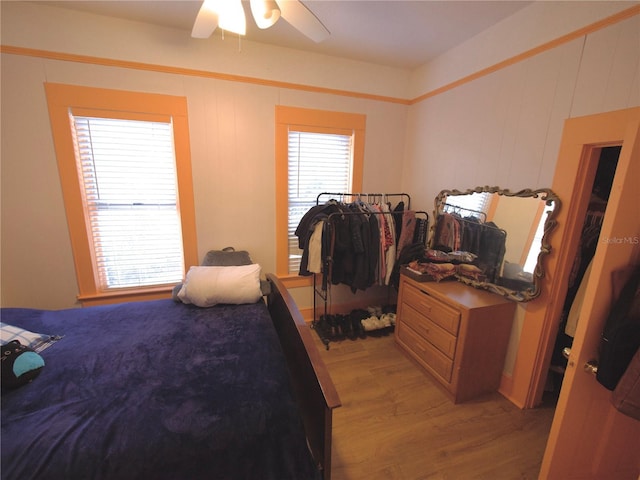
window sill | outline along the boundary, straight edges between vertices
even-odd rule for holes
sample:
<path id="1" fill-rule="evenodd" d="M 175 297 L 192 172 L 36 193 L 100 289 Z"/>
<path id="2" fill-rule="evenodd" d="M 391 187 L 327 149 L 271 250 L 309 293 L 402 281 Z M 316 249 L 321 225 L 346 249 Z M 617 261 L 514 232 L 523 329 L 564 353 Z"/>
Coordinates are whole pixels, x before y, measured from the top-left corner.
<path id="1" fill-rule="evenodd" d="M 160 287 L 126 289 L 110 292 L 101 292 L 93 294 L 84 294 L 77 297 L 83 307 L 119 303 L 148 300 L 165 299 L 172 297 L 173 285 L 165 285 Z"/>
<path id="2" fill-rule="evenodd" d="M 311 286 L 313 285 L 313 276 L 303 276 L 291 274 L 278 274 L 277 276 L 279 280 L 283 283 L 286 288 L 295 288 Z"/>

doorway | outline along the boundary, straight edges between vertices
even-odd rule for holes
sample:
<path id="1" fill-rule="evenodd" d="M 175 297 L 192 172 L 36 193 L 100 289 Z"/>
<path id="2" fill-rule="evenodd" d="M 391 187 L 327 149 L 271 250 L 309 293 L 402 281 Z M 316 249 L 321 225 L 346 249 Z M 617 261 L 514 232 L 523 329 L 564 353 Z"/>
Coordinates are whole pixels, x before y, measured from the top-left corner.
<path id="1" fill-rule="evenodd" d="M 558 397 L 566 369 L 569 355 L 579 319 L 579 313 L 584 297 L 584 293 L 589 276 L 591 263 L 600 239 L 600 233 L 622 146 L 608 146 L 601 149 L 588 203 L 576 252 L 574 257 L 563 306 L 545 388 L 544 403 L 556 402 Z"/>
<path id="2" fill-rule="evenodd" d="M 640 238 L 640 218 L 637 213 L 640 197 L 638 182 L 640 171 L 640 107 L 570 119 L 566 121 L 552 188 L 563 202 L 558 217 L 558 227 L 551 240 L 556 251 L 547 264 L 547 290 L 542 293 L 543 305 L 527 320 L 544 319 L 537 333 L 541 335 L 534 343 L 536 349 L 526 404 L 531 408 L 540 401 L 558 330 L 557 323 L 562 313 L 575 260 L 603 149 L 621 145 L 612 186 L 601 231 L 602 239 L 621 238 Z M 582 307 L 543 460 L 540 478 L 588 479 L 603 478 L 637 479 L 640 472 L 640 423 L 618 412 L 611 402 L 611 392 L 603 387 L 583 366 L 597 358 L 604 324 L 615 295 L 611 283 L 613 273 L 640 262 L 640 248 L 637 242 L 617 242 L 599 241 L 594 257 Z"/>

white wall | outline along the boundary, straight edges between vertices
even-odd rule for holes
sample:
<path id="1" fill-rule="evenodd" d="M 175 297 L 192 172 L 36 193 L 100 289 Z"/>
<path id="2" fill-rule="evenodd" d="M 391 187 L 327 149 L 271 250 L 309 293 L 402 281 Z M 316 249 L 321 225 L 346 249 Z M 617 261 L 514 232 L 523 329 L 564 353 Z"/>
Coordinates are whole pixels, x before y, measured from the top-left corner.
<path id="1" fill-rule="evenodd" d="M 262 265 L 264 271 L 275 271 L 275 164 L 274 159 L 275 105 L 284 105 L 361 113 L 367 116 L 365 151 L 364 188 L 370 191 L 399 190 L 407 105 L 195 76 L 97 65 L 10 54 L 2 54 L 2 305 L 47 308 L 62 308 L 76 305 L 77 285 L 43 88 L 44 81 L 187 96 L 188 102 L 198 245 L 201 258 L 208 249 L 232 246 L 250 251 L 254 260 Z M 212 51 L 192 51 L 192 39 L 175 40 L 181 35 L 176 31 L 137 24 L 131 33 L 131 23 L 34 4 L 24 5 L 2 2 L 2 44 L 127 60 L 203 68 Z M 323 70 L 344 73 L 322 83 L 332 88 L 348 88 L 381 73 L 381 83 L 371 87 L 377 93 L 391 94 L 404 71 L 395 71 L 391 82 L 385 82 L 379 67 L 323 57 L 315 60 Z M 241 52 L 233 49 L 216 53 L 216 64 L 209 67 L 237 68 L 244 74 L 255 73 L 246 58 L 248 47 Z M 259 46 L 262 64 L 272 59 L 278 65 L 300 61 L 299 53 L 280 48 L 269 50 Z M 310 85 L 319 80 L 314 69 L 296 69 L 296 80 Z M 311 305 L 310 295 L 301 294 L 301 307 Z M 274 72 L 277 78 L 292 72 Z M 83 28 L 77 28 L 81 16 Z"/>
<path id="2" fill-rule="evenodd" d="M 408 107 L 397 103 L 191 75 L 97 65 L 3 53 L 1 58 L 2 118 L 2 305 L 56 308 L 74 305 L 77 288 L 43 89 L 45 81 L 183 95 L 188 99 L 199 250 L 201 255 L 208 249 L 230 245 L 248 249 L 267 272 L 275 269 L 274 190 L 274 108 L 276 104 L 354 112 L 367 114 L 364 187 L 368 191 L 408 191 L 415 208 L 432 210 L 434 196 L 443 188 L 463 188 L 486 184 L 512 188 L 550 186 L 563 123 L 565 118 L 640 104 L 639 46 L 640 16 L 636 16 Z M 632 2 L 589 2 L 588 8 L 575 2 L 539 2 L 507 20 L 414 72 L 261 45 L 217 38 L 205 41 L 191 39 L 187 32 L 70 11 L 37 3 L 2 2 L 2 46 L 14 46 L 143 63 L 165 67 L 229 74 L 398 98 L 413 98 L 629 6 Z M 301 307 L 310 305 L 310 296 L 302 296 Z"/>
<path id="3" fill-rule="evenodd" d="M 409 85 L 410 98 L 416 98 L 426 93 L 515 57 L 531 49 L 557 40 L 565 35 L 579 30 L 638 4 L 638 1 L 620 1 L 610 0 L 600 1 L 590 0 L 584 1 L 575 0 L 571 1 L 536 1 L 495 25 L 412 72 Z"/>
<path id="4" fill-rule="evenodd" d="M 428 203 L 444 188 L 466 189 L 480 185 L 496 185 L 512 189 L 549 187 L 553 176 L 563 123 L 568 118 L 640 105 L 640 15 L 629 19 L 495 72 L 416 104 L 410 109 L 402 187 L 419 198 L 421 203 Z"/>
<path id="5" fill-rule="evenodd" d="M 512 190 L 551 187 L 564 121 L 568 118 L 632 107 L 640 105 L 640 14 L 576 39 L 413 105 L 409 112 L 407 128 L 406 153 L 403 166 L 402 189 L 410 193 L 418 205 L 431 205 L 436 195 L 443 189 L 465 189 L 485 185 L 498 186 Z M 457 50 L 451 54 L 454 61 L 478 65 L 476 57 L 491 51 L 494 44 L 499 51 L 515 37 L 498 26 L 495 31 L 485 32 L 477 51 L 467 44 L 464 56 Z M 423 93 L 439 84 L 438 70 L 441 65 L 443 78 L 449 78 L 451 64 L 445 56 L 422 68 L 435 80 L 424 78 Z M 510 374 L 521 330 L 523 314 L 519 311 L 514 326 L 506 370 Z M 554 25 L 562 20 L 567 6 L 558 2 L 550 2 L 545 7 L 545 19 L 549 19 L 550 9 L 559 3 Z M 525 309 L 527 304 L 520 304 L 519 309 Z"/>

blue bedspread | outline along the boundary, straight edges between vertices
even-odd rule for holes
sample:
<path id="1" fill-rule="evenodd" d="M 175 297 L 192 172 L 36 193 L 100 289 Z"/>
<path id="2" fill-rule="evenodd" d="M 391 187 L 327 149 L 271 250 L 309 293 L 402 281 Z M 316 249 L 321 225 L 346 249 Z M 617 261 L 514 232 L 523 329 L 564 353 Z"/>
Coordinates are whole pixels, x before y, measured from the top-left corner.
<path id="1" fill-rule="evenodd" d="M 2 309 L 2 321 L 37 332 L 65 336 L 41 353 L 46 363 L 41 375 L 28 385 L 2 395 L 1 469 L 3 479 L 143 479 L 147 480 L 230 479 L 294 479 L 319 478 L 309 456 L 297 409 L 290 394 L 286 366 L 279 342 L 264 303 L 203 309 L 165 300 L 56 311 Z"/>

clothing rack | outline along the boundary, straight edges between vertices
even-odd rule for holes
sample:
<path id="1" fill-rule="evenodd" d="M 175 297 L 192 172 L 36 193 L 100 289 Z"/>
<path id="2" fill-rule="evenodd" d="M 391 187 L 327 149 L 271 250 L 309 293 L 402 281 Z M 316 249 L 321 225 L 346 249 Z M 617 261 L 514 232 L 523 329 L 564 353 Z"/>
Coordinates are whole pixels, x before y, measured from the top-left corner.
<path id="1" fill-rule="evenodd" d="M 456 232 L 449 224 L 440 225 L 440 222 L 446 222 L 444 215 L 439 216 L 434 225 L 434 233 L 430 244 L 432 249 L 448 251 L 463 250 L 477 255 L 477 263 L 485 272 L 490 282 L 495 282 L 501 268 L 506 250 L 506 244 L 507 232 L 491 222 L 474 221 L 454 213 L 443 212 L 452 218 L 451 222 L 457 222 L 458 228 L 462 228 L 462 233 L 458 232 L 457 241 L 454 237 Z M 491 247 L 487 248 L 486 241 L 490 242 Z"/>
<path id="2" fill-rule="evenodd" d="M 381 217 L 385 216 L 389 219 L 393 219 L 395 229 L 398 215 L 402 215 L 401 219 L 404 219 L 404 214 L 408 212 L 417 219 L 421 220 L 420 238 L 426 244 L 429 228 L 429 214 L 425 211 L 410 211 L 410 196 L 405 193 L 339 193 L 323 192 L 317 196 L 317 205 L 320 205 L 320 199 L 324 196 L 331 196 L 331 200 L 352 198 L 353 202 L 347 205 L 353 206 L 359 202 L 365 202 L 373 205 L 385 202 L 391 197 L 400 197 L 404 203 L 405 209 L 398 211 L 344 211 L 331 213 L 324 219 L 323 232 L 323 243 L 327 239 L 335 239 L 338 223 L 349 217 L 367 217 L 372 216 Z M 330 290 L 334 265 L 334 252 L 332 241 L 326 244 L 331 246 L 328 255 L 323 255 L 322 262 L 322 273 L 313 275 L 314 296 L 313 301 L 313 326 L 317 326 L 319 305 L 318 298 L 322 300 L 324 307 L 324 317 L 328 318 L 331 308 Z M 382 268 L 379 261 L 376 280 L 380 280 L 380 273 L 378 269 Z M 391 283 L 374 283 L 367 286 L 388 285 Z M 321 337 L 328 349 L 329 339 Z M 391 271 L 387 270 L 386 281 L 390 277 Z M 394 248 L 399 245 L 394 237 Z M 352 286 L 354 293 L 356 288 Z M 395 255 L 397 260 L 398 251 Z"/>
<path id="3" fill-rule="evenodd" d="M 468 217 L 463 217 L 455 212 L 452 213 L 444 211 L 441 213 L 446 213 L 453 216 L 457 222 L 463 222 L 475 225 L 479 225 L 483 228 L 491 229 L 500 232 L 504 237 L 506 241 L 507 232 L 491 222 L 481 221 L 479 223 L 469 219 Z M 434 225 L 434 235 L 432 241 L 437 240 L 436 236 L 438 225 L 439 218 Z M 486 213 L 469 209 L 464 209 L 470 212 L 475 212 L 484 215 L 486 221 Z M 471 253 L 477 253 L 476 251 Z M 457 206 L 453 206 L 457 208 Z"/>
<path id="4" fill-rule="evenodd" d="M 338 213 L 333 213 L 328 216 L 326 222 L 327 222 L 325 228 L 331 229 L 334 228 L 333 220 L 334 221 L 339 218 L 356 215 L 360 216 L 373 215 L 393 215 L 393 212 L 342 212 Z M 325 292 L 329 283 L 327 278 L 333 260 L 331 255 L 324 259 L 323 264 L 324 267 L 323 276 L 322 288 Z M 417 215 L 424 215 L 427 222 L 425 229 L 425 240 L 427 239 L 426 230 L 428 230 L 428 225 L 429 217 L 427 211 L 413 211 Z M 329 230 L 328 233 L 332 233 Z"/>
<path id="5" fill-rule="evenodd" d="M 346 197 L 357 198 L 359 201 L 366 197 L 367 199 L 367 203 L 381 203 L 385 198 L 392 197 L 401 197 L 406 200 L 406 207 L 408 211 L 410 208 L 411 198 L 409 194 L 403 193 L 341 193 L 321 192 L 316 199 L 316 205 L 320 205 L 320 198 L 323 196 L 339 196 L 341 202 Z"/>
<path id="6" fill-rule="evenodd" d="M 478 215 L 478 216 L 482 223 L 486 222 L 486 212 L 481 211 L 459 206 L 446 203 L 443 206 L 443 213 L 455 213 L 460 214 L 461 210 L 462 211 L 468 212 L 474 215 Z"/>

